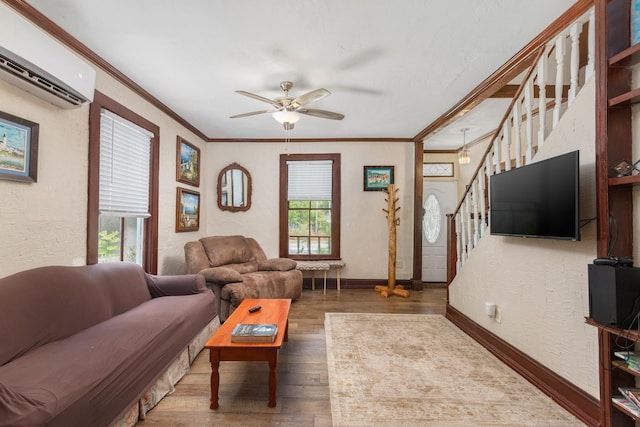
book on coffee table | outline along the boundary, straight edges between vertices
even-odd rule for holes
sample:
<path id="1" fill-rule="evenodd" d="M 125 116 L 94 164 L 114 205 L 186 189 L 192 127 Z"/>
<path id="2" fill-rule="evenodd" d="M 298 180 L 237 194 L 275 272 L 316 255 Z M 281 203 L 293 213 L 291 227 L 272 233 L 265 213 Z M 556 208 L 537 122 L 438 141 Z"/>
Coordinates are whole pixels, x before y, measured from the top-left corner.
<path id="1" fill-rule="evenodd" d="M 236 325 L 231 334 L 231 342 L 243 342 L 266 343 L 270 343 L 274 341 L 277 334 L 277 324 L 243 324 L 241 323 Z"/>

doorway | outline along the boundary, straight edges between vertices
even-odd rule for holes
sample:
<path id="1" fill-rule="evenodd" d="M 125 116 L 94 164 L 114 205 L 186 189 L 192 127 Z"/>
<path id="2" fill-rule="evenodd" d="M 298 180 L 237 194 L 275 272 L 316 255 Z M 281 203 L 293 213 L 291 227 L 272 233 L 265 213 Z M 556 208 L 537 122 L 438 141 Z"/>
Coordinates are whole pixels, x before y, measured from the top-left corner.
<path id="1" fill-rule="evenodd" d="M 424 181 L 423 213 L 422 258 L 422 281 L 439 283 L 446 282 L 447 276 L 446 266 L 447 262 L 446 214 L 454 212 L 457 202 L 457 181 Z"/>

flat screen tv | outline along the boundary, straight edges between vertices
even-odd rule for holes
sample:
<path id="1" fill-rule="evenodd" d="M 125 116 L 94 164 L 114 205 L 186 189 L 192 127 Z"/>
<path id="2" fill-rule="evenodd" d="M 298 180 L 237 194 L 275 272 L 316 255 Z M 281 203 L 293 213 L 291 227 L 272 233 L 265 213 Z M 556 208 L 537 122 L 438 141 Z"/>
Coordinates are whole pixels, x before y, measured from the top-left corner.
<path id="1" fill-rule="evenodd" d="M 579 150 L 547 159 L 495 175 L 490 176 L 490 231 L 492 235 L 499 235 L 574 240 L 580 240 L 579 227 Z"/>

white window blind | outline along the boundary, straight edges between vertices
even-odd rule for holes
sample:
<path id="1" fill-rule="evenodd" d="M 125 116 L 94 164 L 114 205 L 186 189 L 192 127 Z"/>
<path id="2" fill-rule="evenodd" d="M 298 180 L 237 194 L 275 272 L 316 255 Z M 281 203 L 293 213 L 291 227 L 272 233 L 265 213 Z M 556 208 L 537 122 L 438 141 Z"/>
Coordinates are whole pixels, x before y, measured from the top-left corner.
<path id="1" fill-rule="evenodd" d="M 152 133 L 104 109 L 101 114 L 100 135 L 100 174 L 99 209 L 101 215 L 112 215 L 126 217 L 149 217 L 150 167 Z"/>
<path id="2" fill-rule="evenodd" d="M 332 160 L 320 160 L 318 161 L 291 161 L 287 162 L 288 172 L 288 200 L 310 200 L 314 201 L 323 200 L 332 200 Z"/>

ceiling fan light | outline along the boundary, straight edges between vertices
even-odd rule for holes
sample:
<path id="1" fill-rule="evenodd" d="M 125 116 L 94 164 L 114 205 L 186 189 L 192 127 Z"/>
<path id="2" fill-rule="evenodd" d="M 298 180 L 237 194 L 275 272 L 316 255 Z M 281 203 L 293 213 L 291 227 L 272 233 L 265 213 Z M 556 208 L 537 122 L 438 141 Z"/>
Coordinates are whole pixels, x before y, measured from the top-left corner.
<path id="1" fill-rule="evenodd" d="M 273 118 L 277 121 L 282 124 L 286 123 L 295 124 L 301 118 L 300 114 L 294 111 L 283 110 L 272 113 Z"/>

